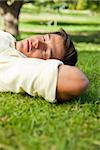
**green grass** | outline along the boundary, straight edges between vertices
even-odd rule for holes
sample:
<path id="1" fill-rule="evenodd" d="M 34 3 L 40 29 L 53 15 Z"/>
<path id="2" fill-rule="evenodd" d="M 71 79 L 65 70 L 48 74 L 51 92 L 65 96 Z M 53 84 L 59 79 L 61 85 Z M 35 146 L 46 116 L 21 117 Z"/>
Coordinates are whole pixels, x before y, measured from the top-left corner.
<path id="1" fill-rule="evenodd" d="M 99 80 L 100 72 L 99 68 L 100 60 L 100 26 L 94 22 L 94 16 L 92 22 L 89 27 L 88 25 L 80 25 L 78 24 L 74 25 L 70 23 L 70 27 L 68 24 L 61 26 L 71 34 L 78 52 L 78 61 L 77 66 L 88 76 L 90 83 L 88 90 L 84 94 L 79 97 L 77 97 L 70 101 L 63 104 L 52 104 L 47 102 L 40 97 L 32 97 L 26 94 L 2 93 L 0 93 L 0 150 L 99 150 L 100 148 L 100 97 L 99 93 L 100 79 Z M 25 25 L 23 18 L 20 22 L 21 37 L 19 38 L 24 38 L 42 31 L 43 24 L 39 29 L 39 25 L 34 25 L 26 21 Z M 59 26 L 49 26 L 45 25 L 45 30 L 50 31 L 55 30 L 59 28 Z M 88 16 L 84 16 L 87 24 L 88 20 Z M 27 31 L 30 27 L 32 27 L 32 31 Z M 33 28 L 36 27 L 37 31 Z"/>

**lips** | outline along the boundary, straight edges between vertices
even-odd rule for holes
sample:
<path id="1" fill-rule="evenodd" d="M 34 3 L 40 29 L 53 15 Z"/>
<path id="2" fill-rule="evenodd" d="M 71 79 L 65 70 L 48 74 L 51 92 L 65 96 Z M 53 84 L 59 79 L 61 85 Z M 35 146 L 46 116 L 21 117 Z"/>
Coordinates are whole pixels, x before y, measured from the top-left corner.
<path id="1" fill-rule="evenodd" d="M 29 40 L 26 40 L 25 43 L 25 47 L 28 53 L 30 50 Z"/>
<path id="2" fill-rule="evenodd" d="M 32 49 L 32 41 L 30 40 L 28 40 L 28 51 L 30 52 Z"/>

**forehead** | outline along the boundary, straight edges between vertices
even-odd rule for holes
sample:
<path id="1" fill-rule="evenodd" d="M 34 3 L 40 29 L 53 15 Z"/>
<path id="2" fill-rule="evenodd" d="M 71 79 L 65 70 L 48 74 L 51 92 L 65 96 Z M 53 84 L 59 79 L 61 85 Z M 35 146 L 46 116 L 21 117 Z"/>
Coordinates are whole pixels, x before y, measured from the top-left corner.
<path id="1" fill-rule="evenodd" d="M 62 38 L 63 37 L 57 34 L 50 34 L 51 42 L 51 46 L 54 53 L 55 58 L 61 59 L 64 55 L 64 39 Z"/>

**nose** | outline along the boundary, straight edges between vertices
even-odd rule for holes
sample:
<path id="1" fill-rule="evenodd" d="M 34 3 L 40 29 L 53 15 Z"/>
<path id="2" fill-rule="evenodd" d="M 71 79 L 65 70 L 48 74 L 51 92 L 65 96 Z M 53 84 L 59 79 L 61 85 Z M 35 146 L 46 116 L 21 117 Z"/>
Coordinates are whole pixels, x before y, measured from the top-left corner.
<path id="1" fill-rule="evenodd" d="M 33 45 L 32 43 L 33 48 L 42 50 L 46 50 L 47 49 L 47 45 L 39 40 L 37 38 L 33 43 Z"/>
<path id="2" fill-rule="evenodd" d="M 39 40 L 37 38 L 32 44 L 33 48 L 37 49 L 39 46 Z"/>

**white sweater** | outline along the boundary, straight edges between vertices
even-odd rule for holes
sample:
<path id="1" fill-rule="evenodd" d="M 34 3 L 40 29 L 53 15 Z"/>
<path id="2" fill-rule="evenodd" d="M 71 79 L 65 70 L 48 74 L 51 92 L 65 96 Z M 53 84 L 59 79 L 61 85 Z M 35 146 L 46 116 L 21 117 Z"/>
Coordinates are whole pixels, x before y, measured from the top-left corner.
<path id="1" fill-rule="evenodd" d="M 25 92 L 33 96 L 37 95 L 41 96 L 47 100 L 47 101 L 54 102 L 56 101 L 55 96 L 56 98 L 56 89 L 58 70 L 58 66 L 62 64 L 62 62 L 58 60 L 51 59 L 47 60 L 38 59 L 34 58 L 28 58 L 23 54 L 15 49 L 14 46 L 15 39 L 14 38 L 12 35 L 6 32 L 0 31 L 0 92 L 9 92 L 7 91 L 19 93 L 20 92 Z"/>

